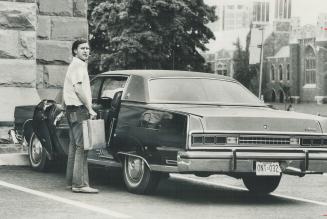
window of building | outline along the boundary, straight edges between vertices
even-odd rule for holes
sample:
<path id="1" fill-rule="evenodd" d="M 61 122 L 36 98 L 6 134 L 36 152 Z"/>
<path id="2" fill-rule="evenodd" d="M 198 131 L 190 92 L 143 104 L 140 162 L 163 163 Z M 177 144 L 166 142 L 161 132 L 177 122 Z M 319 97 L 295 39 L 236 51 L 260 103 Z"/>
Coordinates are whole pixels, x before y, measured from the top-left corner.
<path id="1" fill-rule="evenodd" d="M 266 2 L 266 22 L 269 22 L 269 2 Z"/>
<path id="2" fill-rule="evenodd" d="M 306 51 L 305 60 L 305 84 L 316 84 L 316 58 L 313 49 L 310 47 L 308 47 Z"/>
<path id="3" fill-rule="evenodd" d="M 262 13 L 261 8 L 261 4 L 259 3 L 257 3 L 256 10 L 257 11 L 256 16 L 256 21 L 260 21 L 261 15 L 261 11 Z"/>
<path id="4" fill-rule="evenodd" d="M 276 100 L 276 94 L 274 90 L 272 90 L 271 97 L 271 102 L 275 102 Z"/>
<path id="5" fill-rule="evenodd" d="M 220 75 L 225 75 L 226 77 L 227 73 L 227 65 L 225 64 L 221 64 L 221 63 L 217 65 L 216 73 Z"/>
<path id="6" fill-rule="evenodd" d="M 269 2 L 254 2 L 253 5 L 253 21 L 258 22 L 265 22 L 269 21 Z"/>
<path id="7" fill-rule="evenodd" d="M 278 18 L 283 18 L 283 11 L 284 13 L 283 6 L 283 0 L 279 0 L 279 14 Z"/>
<path id="8" fill-rule="evenodd" d="M 292 13 L 291 15 L 292 3 L 291 2 L 293 1 L 289 0 L 288 5 L 288 18 L 291 18 Z"/>
<path id="9" fill-rule="evenodd" d="M 279 65 L 279 79 L 280 81 L 283 80 L 283 74 L 282 65 Z"/>
<path id="10" fill-rule="evenodd" d="M 288 81 L 289 79 L 290 81 L 290 66 L 291 65 L 287 64 L 287 69 L 286 67 L 287 75 L 288 76 L 286 76 Z"/>
<path id="11" fill-rule="evenodd" d="M 279 93 L 279 101 L 280 103 L 284 103 L 284 94 L 282 90 L 280 90 Z"/>
<path id="12" fill-rule="evenodd" d="M 284 18 L 287 18 L 287 10 L 288 6 L 287 8 L 288 3 L 287 0 L 284 0 Z"/>
<path id="13" fill-rule="evenodd" d="M 275 79 L 275 70 L 273 65 L 271 65 L 271 80 L 274 81 Z"/>

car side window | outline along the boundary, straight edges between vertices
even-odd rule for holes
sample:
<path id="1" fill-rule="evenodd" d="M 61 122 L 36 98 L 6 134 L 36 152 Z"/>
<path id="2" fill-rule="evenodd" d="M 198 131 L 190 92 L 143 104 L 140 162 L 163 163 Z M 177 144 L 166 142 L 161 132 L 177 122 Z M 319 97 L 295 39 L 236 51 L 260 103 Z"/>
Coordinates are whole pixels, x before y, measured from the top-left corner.
<path id="1" fill-rule="evenodd" d="M 127 77 L 119 76 L 115 76 L 113 77 L 109 77 L 105 79 L 101 90 L 101 93 L 100 97 L 103 98 L 110 98 L 112 99 L 115 93 L 123 90 L 127 80 Z"/>
<path id="2" fill-rule="evenodd" d="M 97 100 L 97 99 L 99 95 L 100 88 L 103 80 L 101 79 L 103 78 L 97 78 L 93 80 L 92 80 L 90 84 L 91 84 L 91 85 L 92 101 Z"/>

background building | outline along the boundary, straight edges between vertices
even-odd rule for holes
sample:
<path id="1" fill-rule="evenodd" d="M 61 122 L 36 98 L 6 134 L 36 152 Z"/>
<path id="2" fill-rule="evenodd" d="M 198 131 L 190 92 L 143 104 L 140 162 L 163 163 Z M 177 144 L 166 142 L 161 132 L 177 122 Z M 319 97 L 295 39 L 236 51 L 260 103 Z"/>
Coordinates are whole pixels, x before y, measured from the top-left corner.
<path id="1" fill-rule="evenodd" d="M 71 44 L 75 39 L 83 37 L 87 38 L 88 30 L 87 17 L 87 0 L 24 0 L 16 1 L 0 0 L 0 92 L 0 123 L 11 123 L 14 119 L 14 109 L 16 105 L 28 105 L 38 103 L 40 99 L 47 98 L 53 98 L 62 86 L 67 67 L 71 59 Z"/>
<path id="2" fill-rule="evenodd" d="M 290 0 L 275 0 L 275 19 L 290 19 L 292 15 L 292 1 Z"/>
<path id="3" fill-rule="evenodd" d="M 270 22 L 271 18 L 270 19 L 271 13 L 270 0 L 258 0 L 253 2 L 252 9 L 253 16 L 252 17 L 252 23 L 256 25 L 259 24 L 266 24 Z"/>
<path id="4" fill-rule="evenodd" d="M 265 99 L 270 102 L 284 102 L 288 98 L 295 102 L 299 101 L 304 102 L 316 102 L 320 103 L 327 100 L 327 37 L 320 33 L 319 22 L 317 22 L 318 26 L 310 25 L 306 25 L 299 29 L 290 33 L 289 41 L 288 45 L 282 48 L 272 57 L 267 57 L 266 68 L 265 95 Z"/>
<path id="5" fill-rule="evenodd" d="M 218 20 L 215 22 L 211 24 L 209 24 L 209 26 L 213 32 L 222 31 L 235 30 L 249 27 L 251 20 L 251 5 L 250 1 L 238 0 L 217 0 L 216 5 L 216 15 L 218 16 Z"/>

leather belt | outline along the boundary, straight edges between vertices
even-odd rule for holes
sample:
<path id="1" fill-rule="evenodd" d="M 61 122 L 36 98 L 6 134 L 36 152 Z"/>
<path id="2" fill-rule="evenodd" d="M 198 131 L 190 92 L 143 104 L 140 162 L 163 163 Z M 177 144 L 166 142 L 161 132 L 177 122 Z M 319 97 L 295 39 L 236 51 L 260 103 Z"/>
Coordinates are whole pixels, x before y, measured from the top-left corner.
<path id="1" fill-rule="evenodd" d="M 87 108 L 83 105 L 76 106 L 74 105 L 67 105 L 66 108 L 68 110 L 72 110 L 83 109 Z"/>

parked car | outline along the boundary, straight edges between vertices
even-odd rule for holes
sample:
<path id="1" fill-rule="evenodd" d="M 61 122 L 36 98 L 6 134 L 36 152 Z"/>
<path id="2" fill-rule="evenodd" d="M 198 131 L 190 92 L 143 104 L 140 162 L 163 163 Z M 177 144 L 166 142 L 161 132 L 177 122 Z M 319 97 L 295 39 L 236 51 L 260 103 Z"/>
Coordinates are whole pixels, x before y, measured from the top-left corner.
<path id="1" fill-rule="evenodd" d="M 95 164 L 121 166 L 127 190 L 134 193 L 148 193 L 154 190 L 162 174 L 166 173 L 186 173 L 204 177 L 214 174 L 225 174 L 229 176 L 242 179 L 248 190 L 254 193 L 267 194 L 276 189 L 283 174 L 290 174 L 301 176 L 308 174 L 321 174 L 327 171 L 327 118 L 311 115 L 277 110 L 270 108 L 234 79 L 228 77 L 204 73 L 161 70 L 126 70 L 107 72 L 96 76 L 91 82 L 93 107 L 100 118 L 104 118 L 107 148 L 90 151 L 88 161 Z M 17 118 L 17 126 L 21 131 L 17 130 L 28 143 L 29 160 L 33 169 L 43 171 L 53 162 L 68 152 L 68 127 L 61 105 L 51 100 L 43 100 L 34 110 L 33 118 L 22 123 L 22 119 Z"/>

